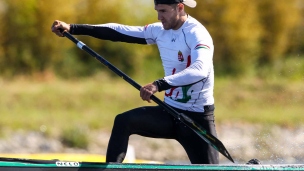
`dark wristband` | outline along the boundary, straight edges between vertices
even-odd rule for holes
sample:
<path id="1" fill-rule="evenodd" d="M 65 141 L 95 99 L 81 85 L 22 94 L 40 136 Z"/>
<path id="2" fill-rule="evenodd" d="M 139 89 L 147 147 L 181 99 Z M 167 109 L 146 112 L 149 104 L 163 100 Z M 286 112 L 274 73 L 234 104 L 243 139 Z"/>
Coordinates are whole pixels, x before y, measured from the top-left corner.
<path id="1" fill-rule="evenodd" d="M 70 28 L 69 33 L 73 34 L 75 28 L 74 24 L 70 24 Z"/>
<path id="2" fill-rule="evenodd" d="M 93 32 L 94 27 L 90 25 L 84 24 L 70 24 L 70 30 L 69 32 L 74 35 L 88 35 L 92 32 Z"/>
<path id="3" fill-rule="evenodd" d="M 164 80 L 166 79 L 161 78 L 163 79 L 159 79 L 153 82 L 157 85 L 158 89 L 158 91 L 161 92 L 161 91 L 169 89 L 175 87 L 170 85 Z"/>

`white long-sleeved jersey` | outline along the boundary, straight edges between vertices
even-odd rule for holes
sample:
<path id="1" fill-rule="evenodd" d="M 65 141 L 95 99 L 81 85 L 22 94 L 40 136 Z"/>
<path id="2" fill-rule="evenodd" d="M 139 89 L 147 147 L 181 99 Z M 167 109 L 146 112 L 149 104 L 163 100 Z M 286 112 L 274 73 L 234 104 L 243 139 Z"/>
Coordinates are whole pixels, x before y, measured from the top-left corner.
<path id="1" fill-rule="evenodd" d="M 213 90 L 214 84 L 214 79 L 213 56 L 214 48 L 212 39 L 209 33 L 204 26 L 195 19 L 188 15 L 188 18 L 178 30 L 165 30 L 160 22 L 151 24 L 144 26 L 130 26 L 112 23 L 96 25 L 84 25 L 72 24 L 70 32 L 73 34 L 89 35 L 98 38 L 108 40 L 144 44 L 156 44 L 158 47 L 165 74 L 164 80 L 172 87 L 166 90 L 164 101 L 168 104 L 179 109 L 197 112 L 204 112 L 204 105 L 210 105 L 214 104 Z"/>

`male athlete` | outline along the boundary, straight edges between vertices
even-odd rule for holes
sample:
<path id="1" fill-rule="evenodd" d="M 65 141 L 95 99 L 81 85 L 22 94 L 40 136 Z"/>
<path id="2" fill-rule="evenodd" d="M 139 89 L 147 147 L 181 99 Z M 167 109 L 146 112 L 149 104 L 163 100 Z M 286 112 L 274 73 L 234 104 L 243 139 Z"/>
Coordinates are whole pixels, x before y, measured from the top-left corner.
<path id="1" fill-rule="evenodd" d="M 212 134 L 216 137 L 216 132 L 214 118 L 214 99 L 213 95 L 214 81 L 213 54 L 214 50 L 213 41 L 209 33 L 203 25 L 185 12 L 185 5 L 193 8 L 197 5 L 195 0 L 154 0 L 156 10 L 159 22 L 140 27 L 141 26 L 130 26 L 112 23 L 95 25 L 81 24 L 68 24 L 59 20 L 55 20 L 52 26 L 52 31 L 59 36 L 63 36 L 60 30 L 63 29 L 75 35 L 86 35 L 105 40 L 118 41 L 130 43 L 147 44 L 156 44 L 158 47 L 163 66 L 165 72 L 165 76 L 148 84 L 143 86 L 140 90 L 140 97 L 146 101 L 151 102 L 150 96 L 157 92 L 165 91 L 165 95 L 164 102 L 177 111 L 185 114 L 194 120 Z M 106 162 L 123 162 L 127 150 L 129 135 L 136 134 L 147 137 L 156 138 L 175 139 L 183 146 L 192 164 L 219 164 L 218 152 L 189 128 L 169 114 L 160 106 L 144 106 L 123 113 L 116 116 L 108 146 L 106 158 Z"/>

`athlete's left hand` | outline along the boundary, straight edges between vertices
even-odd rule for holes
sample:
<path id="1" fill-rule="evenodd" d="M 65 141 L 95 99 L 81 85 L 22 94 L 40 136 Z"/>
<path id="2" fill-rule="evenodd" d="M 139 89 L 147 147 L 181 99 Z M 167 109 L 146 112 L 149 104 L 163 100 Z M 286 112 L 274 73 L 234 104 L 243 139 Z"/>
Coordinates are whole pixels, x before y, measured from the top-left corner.
<path id="1" fill-rule="evenodd" d="M 140 97 L 145 101 L 149 101 L 147 102 L 151 103 L 151 99 L 150 99 L 152 95 L 158 91 L 158 88 L 156 84 L 154 83 L 150 83 L 146 85 L 142 87 L 141 86 L 140 93 Z"/>

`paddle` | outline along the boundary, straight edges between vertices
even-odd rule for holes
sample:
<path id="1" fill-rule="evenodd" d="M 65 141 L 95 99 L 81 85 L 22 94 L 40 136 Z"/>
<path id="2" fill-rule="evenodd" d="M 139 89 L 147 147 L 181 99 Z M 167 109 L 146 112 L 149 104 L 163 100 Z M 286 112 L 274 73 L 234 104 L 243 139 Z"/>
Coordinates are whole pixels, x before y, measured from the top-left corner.
<path id="1" fill-rule="evenodd" d="M 222 154 L 227 158 L 234 163 L 234 161 L 220 140 L 219 140 L 211 134 L 190 118 L 185 115 L 185 114 L 177 112 L 177 111 L 157 98 L 156 96 L 152 95 L 151 98 L 154 102 L 163 107 L 164 109 L 191 129 L 204 140 Z M 91 49 L 86 45 L 82 42 L 77 39 L 69 33 L 65 31 L 63 31 L 63 35 L 69 39 L 73 42 L 81 49 L 85 51 L 102 63 L 115 73 L 133 86 L 137 89 L 140 90 L 141 86 L 124 73 L 118 69 L 106 60 L 101 56 Z"/>

